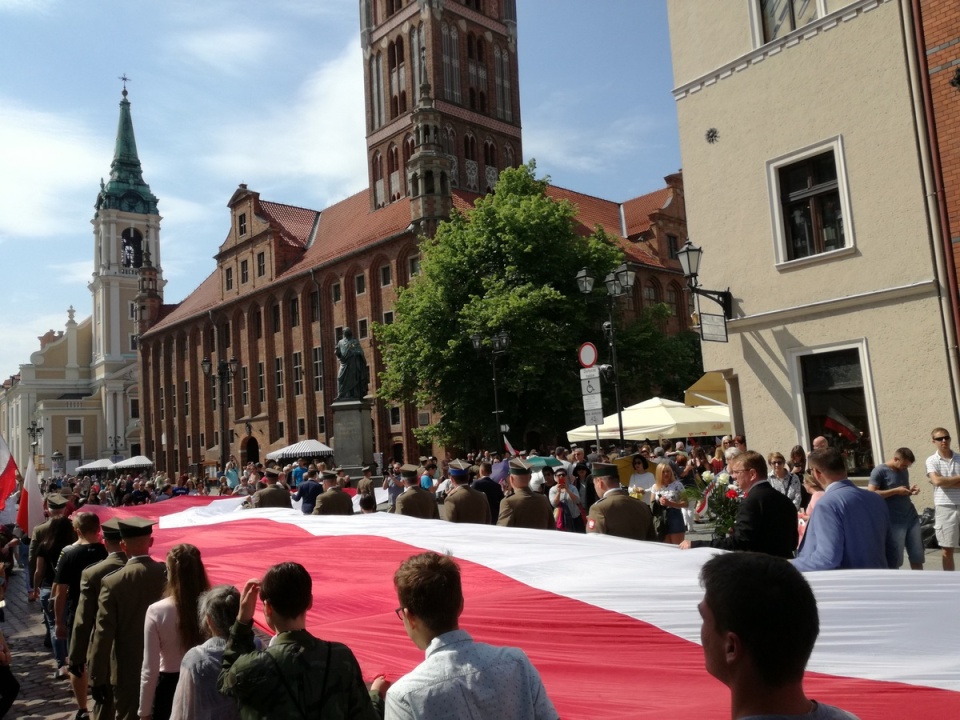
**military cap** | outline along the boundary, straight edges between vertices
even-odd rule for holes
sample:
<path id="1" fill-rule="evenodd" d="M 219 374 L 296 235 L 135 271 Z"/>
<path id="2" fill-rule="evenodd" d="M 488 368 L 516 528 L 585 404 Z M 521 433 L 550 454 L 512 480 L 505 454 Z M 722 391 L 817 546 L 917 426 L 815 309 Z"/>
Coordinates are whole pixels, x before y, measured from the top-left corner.
<path id="1" fill-rule="evenodd" d="M 337 473 L 331 470 L 325 470 L 321 472 L 321 478 L 325 480 L 337 480 Z"/>
<path id="2" fill-rule="evenodd" d="M 592 468 L 592 473 L 593 477 L 607 477 L 619 479 L 619 470 L 618 465 L 606 463 L 593 463 Z"/>
<path id="3" fill-rule="evenodd" d="M 152 534 L 152 526 L 156 524 L 156 521 L 138 517 L 131 517 L 118 520 L 120 534 L 123 539 L 133 538 L 147 536 Z"/>
<path id="4" fill-rule="evenodd" d="M 400 473 L 403 478 L 415 478 L 418 474 L 418 467 L 411 464 L 405 464 L 400 467 Z"/>
<path id="5" fill-rule="evenodd" d="M 510 474 L 517 475 L 531 475 L 533 471 L 533 466 L 528 462 L 519 458 L 510 459 L 509 470 Z"/>
<path id="6" fill-rule="evenodd" d="M 462 460 L 456 460 L 449 463 L 449 473 L 451 477 L 465 477 L 471 469 L 471 464 Z"/>
<path id="7" fill-rule="evenodd" d="M 47 496 L 47 504 L 49 509 L 61 509 L 65 507 L 69 501 L 69 499 L 58 493 L 54 493 Z"/>
<path id="8" fill-rule="evenodd" d="M 118 542 L 121 538 L 121 533 L 117 518 L 111 518 L 101 524 L 104 539 L 109 541 Z"/>
<path id="9" fill-rule="evenodd" d="M 279 477 L 281 471 L 274 467 L 266 468 L 265 474 L 274 478 Z"/>

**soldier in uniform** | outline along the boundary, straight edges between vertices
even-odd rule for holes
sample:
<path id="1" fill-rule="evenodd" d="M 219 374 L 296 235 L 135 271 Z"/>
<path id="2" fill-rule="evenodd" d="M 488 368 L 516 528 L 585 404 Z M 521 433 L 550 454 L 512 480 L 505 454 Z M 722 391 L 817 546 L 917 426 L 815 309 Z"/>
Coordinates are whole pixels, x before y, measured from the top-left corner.
<path id="1" fill-rule="evenodd" d="M 71 684 L 78 707 L 77 719 L 82 720 L 87 708 L 88 679 L 87 674 L 88 652 L 97 614 L 101 586 L 103 578 L 124 566 L 126 562 L 126 557 L 121 547 L 121 540 L 118 522 L 115 518 L 101 524 L 104 543 L 109 554 L 106 559 L 84 569 L 81 575 L 80 594 L 76 610 L 69 649 L 68 662 Z M 112 690 L 108 684 L 100 695 L 101 701 L 95 703 L 93 720 L 113 720 L 115 713 Z"/>
<path id="2" fill-rule="evenodd" d="M 454 487 L 447 495 L 444 504 L 444 518 L 450 522 L 461 523 L 491 524 L 491 514 L 490 505 L 485 494 L 471 487 L 469 474 L 471 467 L 470 463 L 460 460 L 455 460 L 449 464 L 449 474 Z"/>
<path id="3" fill-rule="evenodd" d="M 29 546 L 28 559 L 28 578 L 32 581 L 35 575 L 38 552 L 40 546 L 50 528 L 50 519 L 64 515 L 65 510 L 68 500 L 57 493 L 52 493 L 46 497 L 49 519 L 35 526 Z M 34 588 L 36 592 L 40 588 Z M 35 596 L 31 600 L 36 600 Z"/>
<path id="4" fill-rule="evenodd" d="M 266 470 L 264 478 L 267 484 L 266 488 L 259 490 L 251 497 L 251 507 L 266 508 L 271 507 L 292 508 L 292 503 L 289 491 L 281 487 L 277 484 L 280 473 L 276 468 L 271 467 Z"/>
<path id="5" fill-rule="evenodd" d="M 368 495 L 375 498 L 374 483 L 372 477 L 373 473 L 376 468 L 375 464 L 363 468 L 363 477 L 358 481 L 357 486 L 358 493 L 361 495 Z"/>
<path id="6" fill-rule="evenodd" d="M 553 510 L 547 497 L 541 494 L 532 492 L 529 487 L 532 474 L 532 465 L 523 459 L 515 458 L 509 464 L 509 480 L 515 492 L 501 501 L 497 525 L 512 527 L 521 527 L 535 529 L 555 529 L 556 525 L 553 514 Z"/>
<path id="7" fill-rule="evenodd" d="M 156 522 L 142 518 L 132 517 L 119 520 L 122 547 L 128 558 L 124 567 L 105 577 L 102 581 L 94 633 L 90 649 L 89 681 L 95 702 L 102 703 L 105 697 L 105 685 L 112 685 L 117 720 L 138 720 L 140 675 L 144 652 L 144 626 L 146 611 L 151 604 L 161 599 L 166 583 L 165 564 L 154 560 L 148 555 L 152 542 L 152 526 Z"/>
<path id="8" fill-rule="evenodd" d="M 657 541 L 652 513 L 645 503 L 638 499 L 631 497 L 620 481 L 619 470 L 617 465 L 595 462 L 592 469 L 594 486 L 600 499 L 590 507 L 586 532 L 612 535 L 636 540 Z"/>
<path id="9" fill-rule="evenodd" d="M 353 515 L 354 511 L 352 498 L 339 486 L 337 473 L 332 471 L 324 470 L 321 475 L 324 492 L 318 496 L 313 514 L 318 515 Z"/>
<path id="10" fill-rule="evenodd" d="M 420 473 L 416 465 L 406 464 L 400 467 L 400 472 L 405 488 L 396 501 L 395 512 L 402 515 L 406 515 L 423 519 L 439 519 L 439 511 L 434 495 L 420 486 L 419 477 Z"/>

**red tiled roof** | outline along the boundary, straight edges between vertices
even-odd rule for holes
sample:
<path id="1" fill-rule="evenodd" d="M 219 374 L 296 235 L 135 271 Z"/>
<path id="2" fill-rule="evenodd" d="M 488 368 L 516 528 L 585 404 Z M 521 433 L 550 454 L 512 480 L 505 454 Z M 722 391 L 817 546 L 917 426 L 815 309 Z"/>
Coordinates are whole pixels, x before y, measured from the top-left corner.
<path id="1" fill-rule="evenodd" d="M 628 237 L 634 237 L 648 230 L 651 225 L 650 216 L 667 206 L 673 198 L 672 188 L 667 187 L 627 201 L 622 204 L 625 217 Z"/>
<path id="2" fill-rule="evenodd" d="M 313 229 L 318 213 L 317 211 L 299 207 L 277 203 L 261 201 L 260 206 L 271 225 L 278 226 L 280 239 L 290 245 L 302 248 L 306 247 Z"/>
<path id="3" fill-rule="evenodd" d="M 375 211 L 370 211 L 368 190 L 365 189 L 322 211 L 317 222 L 317 211 L 261 200 L 261 207 L 285 243 L 306 249 L 301 258 L 274 279 L 278 282 L 364 249 L 374 243 L 405 231 L 410 225 L 410 200 L 403 198 Z M 547 187 L 547 195 L 556 200 L 569 200 L 577 209 L 577 232 L 584 236 L 591 235 L 598 224 L 619 243 L 627 256 L 632 262 L 663 268 L 662 263 L 642 246 L 632 242 L 622 236 L 620 204 L 556 186 Z M 216 269 L 179 305 L 163 305 L 161 319 L 146 335 L 205 312 L 217 305 L 221 299 L 219 273 Z M 649 214 L 663 207 L 672 195 L 669 187 L 623 203 L 631 236 L 645 223 L 644 229 L 650 225 Z M 453 206 L 460 211 L 471 210 L 479 194 L 456 188 L 452 193 Z M 317 229 L 312 245 L 307 246 L 316 221 Z"/>

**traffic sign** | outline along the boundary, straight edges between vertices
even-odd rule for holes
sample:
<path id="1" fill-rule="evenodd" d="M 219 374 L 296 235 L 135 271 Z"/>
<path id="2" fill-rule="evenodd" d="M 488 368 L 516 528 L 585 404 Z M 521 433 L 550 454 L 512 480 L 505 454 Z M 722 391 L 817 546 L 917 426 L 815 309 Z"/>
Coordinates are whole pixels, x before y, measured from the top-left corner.
<path id="1" fill-rule="evenodd" d="M 585 420 L 584 425 L 603 425 L 604 419 L 602 410 L 585 410 L 584 416 Z"/>
<path id="2" fill-rule="evenodd" d="M 601 393 L 601 382 L 599 378 L 590 379 L 582 380 L 581 379 L 582 395 L 593 395 Z"/>
<path id="3" fill-rule="evenodd" d="M 583 395 L 583 404 L 584 410 L 602 410 L 602 396 L 598 394 L 594 395 Z"/>
<path id="4" fill-rule="evenodd" d="M 580 375 L 581 379 L 598 378 L 600 377 L 600 367 L 590 367 L 588 368 L 584 368 L 580 370 Z"/>
<path id="5" fill-rule="evenodd" d="M 598 352 L 596 346 L 590 342 L 585 342 L 580 347 L 578 351 L 578 359 L 582 367 L 589 368 L 595 364 L 598 358 Z"/>

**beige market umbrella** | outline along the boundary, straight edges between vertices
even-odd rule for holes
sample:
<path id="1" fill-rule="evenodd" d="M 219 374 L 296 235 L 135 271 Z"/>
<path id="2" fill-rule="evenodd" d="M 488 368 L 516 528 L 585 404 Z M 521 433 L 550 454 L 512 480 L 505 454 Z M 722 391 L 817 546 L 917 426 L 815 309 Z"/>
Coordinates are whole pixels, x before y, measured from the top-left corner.
<path id="1" fill-rule="evenodd" d="M 729 409 L 725 406 L 701 407 L 691 407 L 675 401 L 656 397 L 626 408 L 623 413 L 624 438 L 635 440 L 724 435 L 731 432 Z M 584 425 L 567 432 L 568 442 L 588 441 L 596 438 L 598 429 L 600 439 L 619 439 L 618 415 L 614 413 L 605 417 L 603 424 L 596 429 L 591 425 Z"/>

